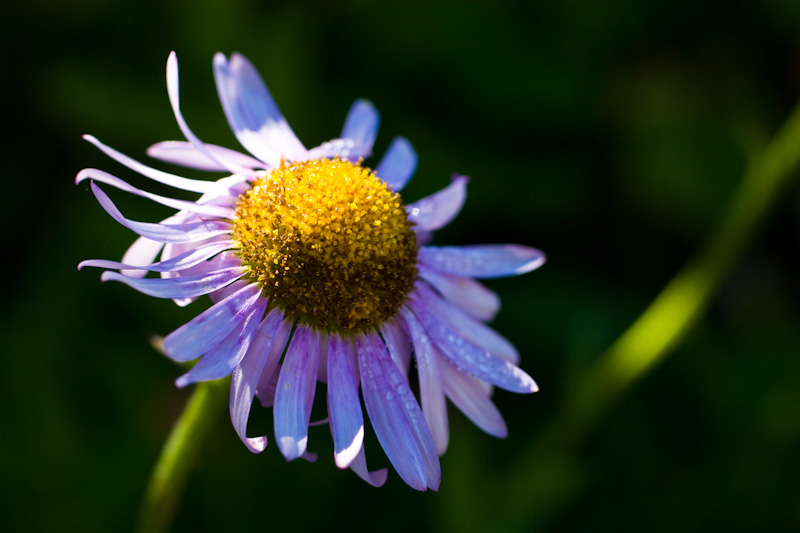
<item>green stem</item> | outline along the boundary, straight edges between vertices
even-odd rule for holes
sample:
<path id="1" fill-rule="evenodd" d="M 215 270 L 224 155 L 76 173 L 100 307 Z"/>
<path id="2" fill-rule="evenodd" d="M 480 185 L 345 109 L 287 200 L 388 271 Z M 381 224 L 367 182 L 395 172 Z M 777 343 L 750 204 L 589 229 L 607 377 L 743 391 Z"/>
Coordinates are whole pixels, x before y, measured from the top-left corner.
<path id="1" fill-rule="evenodd" d="M 616 400 L 669 355 L 681 342 L 701 317 L 729 272 L 761 226 L 768 213 L 795 176 L 800 162 L 800 104 L 776 136 L 750 163 L 732 201 L 706 244 L 682 269 L 631 327 L 606 351 L 549 424 L 545 427 L 525 458 L 525 464 L 506 478 L 508 518 L 517 527 L 541 512 L 540 519 L 552 514 L 582 483 L 576 452 L 581 441 L 599 422 Z"/>
<path id="2" fill-rule="evenodd" d="M 185 408 L 172 430 L 151 475 L 140 512 L 137 531 L 141 533 L 157 533 L 168 531 L 178 505 L 181 493 L 196 457 L 206 437 L 212 428 L 229 389 L 229 380 L 217 380 L 197 384 L 195 389 Z"/>

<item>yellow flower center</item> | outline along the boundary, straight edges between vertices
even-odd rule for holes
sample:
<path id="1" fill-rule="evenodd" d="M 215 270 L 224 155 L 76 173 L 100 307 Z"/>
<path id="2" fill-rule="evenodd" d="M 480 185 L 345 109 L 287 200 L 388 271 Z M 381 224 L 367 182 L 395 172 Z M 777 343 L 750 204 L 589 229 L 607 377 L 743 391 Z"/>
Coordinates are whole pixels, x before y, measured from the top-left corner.
<path id="1" fill-rule="evenodd" d="M 391 190 L 368 168 L 336 158 L 294 163 L 283 163 L 260 180 L 238 200 L 234 234 L 239 256 L 274 304 L 283 309 L 289 317 L 313 327 L 342 333 L 374 329 L 397 312 L 411 291 L 417 276 L 416 263 L 417 255 L 416 238 L 399 195 Z"/>

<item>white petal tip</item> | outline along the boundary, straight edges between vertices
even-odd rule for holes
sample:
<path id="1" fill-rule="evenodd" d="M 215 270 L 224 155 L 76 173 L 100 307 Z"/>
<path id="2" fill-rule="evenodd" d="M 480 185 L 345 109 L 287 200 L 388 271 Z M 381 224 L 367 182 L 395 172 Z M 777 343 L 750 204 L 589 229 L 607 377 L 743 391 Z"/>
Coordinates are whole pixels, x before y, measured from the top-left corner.
<path id="1" fill-rule="evenodd" d="M 289 461 L 299 458 L 306 452 L 307 440 L 307 436 L 299 440 L 299 441 L 292 437 L 288 436 L 284 436 L 277 439 L 277 444 L 282 454 Z"/>
<path id="2" fill-rule="evenodd" d="M 350 445 L 343 450 L 334 453 L 335 464 L 338 468 L 343 469 L 348 468 L 361 450 L 363 442 L 364 430 L 362 426 Z"/>
<path id="3" fill-rule="evenodd" d="M 262 437 L 247 438 L 245 443 L 249 450 L 254 453 L 260 453 L 264 451 L 266 447 L 268 442 L 266 436 L 260 436 Z"/>

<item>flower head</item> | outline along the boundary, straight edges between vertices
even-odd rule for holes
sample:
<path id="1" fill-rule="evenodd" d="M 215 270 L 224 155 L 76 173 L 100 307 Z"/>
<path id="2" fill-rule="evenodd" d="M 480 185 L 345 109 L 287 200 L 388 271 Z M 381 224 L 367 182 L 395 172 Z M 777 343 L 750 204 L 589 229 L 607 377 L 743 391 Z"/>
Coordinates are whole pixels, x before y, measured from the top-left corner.
<path id="1" fill-rule="evenodd" d="M 362 163 L 371 153 L 379 118 L 371 103 L 359 99 L 351 108 L 340 137 L 307 150 L 291 130 L 254 67 L 241 55 L 214 57 L 214 74 L 221 102 L 232 130 L 252 156 L 201 142 L 186 125 L 179 108 L 177 60 L 173 52 L 167 63 L 168 94 L 178 123 L 188 142 L 161 142 L 148 149 L 149 155 L 166 162 L 227 174 L 215 182 L 188 179 L 151 168 L 112 149 L 89 135 L 85 138 L 116 161 L 159 183 L 201 194 L 197 201 L 184 201 L 145 192 L 102 170 L 83 169 L 75 181 L 91 180 L 91 189 L 110 216 L 139 235 L 120 262 L 90 259 L 78 265 L 105 268 L 101 280 L 118 280 L 147 295 L 171 299 L 182 306 L 207 293 L 212 306 L 164 338 L 164 352 L 175 361 L 201 360 L 175 382 L 179 387 L 232 375 L 230 409 L 233 426 L 246 446 L 255 453 L 266 449 L 267 436 L 247 437 L 247 424 L 254 397 L 273 409 L 275 438 L 280 451 L 288 460 L 310 456 L 307 445 L 310 416 L 318 381 L 325 383 L 336 466 L 350 468 L 371 484 L 383 485 L 387 471 L 368 472 L 365 456 L 362 400 L 377 438 L 397 473 L 415 490 L 438 489 L 440 477 L 439 459 L 449 443 L 446 397 L 486 433 L 505 437 L 506 425 L 490 398 L 493 386 L 520 393 L 535 392 L 537 384 L 516 365 L 520 356 L 511 344 L 485 324 L 500 309 L 497 296 L 474 279 L 516 275 L 533 270 L 545 262 L 542 252 L 519 245 L 427 246 L 433 232 L 450 222 L 460 210 L 466 195 L 467 178 L 456 175 L 448 187 L 406 207 L 398 194 L 415 171 L 417 156 L 406 139 L 396 138 L 373 171 Z M 137 222 L 124 217 L 97 183 L 103 183 L 177 209 L 177 213 L 158 223 Z M 414 359 L 417 377 L 410 375 Z"/>

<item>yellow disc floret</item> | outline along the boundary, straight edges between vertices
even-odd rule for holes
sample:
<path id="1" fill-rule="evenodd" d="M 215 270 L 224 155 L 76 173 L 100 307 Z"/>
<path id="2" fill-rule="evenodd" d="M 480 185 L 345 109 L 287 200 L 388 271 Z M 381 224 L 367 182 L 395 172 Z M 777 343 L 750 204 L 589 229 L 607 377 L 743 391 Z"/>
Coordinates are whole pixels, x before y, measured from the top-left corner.
<path id="1" fill-rule="evenodd" d="M 416 276 L 416 238 L 399 195 L 391 190 L 370 169 L 336 158 L 284 164 L 270 172 L 241 197 L 237 206 L 234 233 L 239 256 L 274 304 L 284 310 L 287 316 L 310 326 L 341 333 L 374 329 L 397 312 L 412 290 Z"/>

